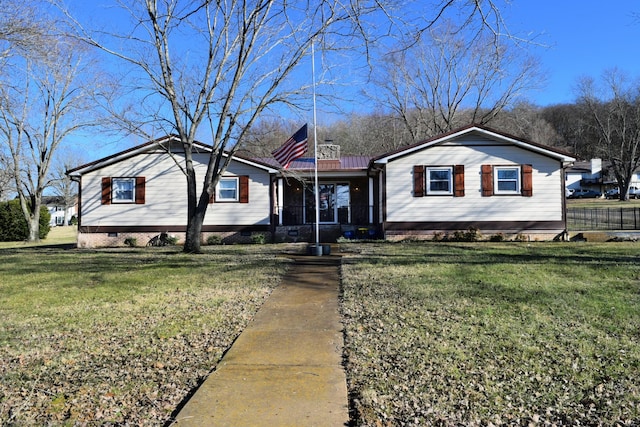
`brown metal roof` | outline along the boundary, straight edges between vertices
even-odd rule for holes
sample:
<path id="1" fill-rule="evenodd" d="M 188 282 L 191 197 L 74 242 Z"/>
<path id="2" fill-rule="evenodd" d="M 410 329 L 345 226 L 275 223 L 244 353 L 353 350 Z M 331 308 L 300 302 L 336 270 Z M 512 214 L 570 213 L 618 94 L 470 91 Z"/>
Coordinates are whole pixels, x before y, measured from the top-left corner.
<path id="1" fill-rule="evenodd" d="M 373 156 L 344 156 L 337 160 L 319 160 L 318 165 L 318 171 L 333 171 L 356 170 L 366 170 Z M 314 159 L 305 157 L 294 160 L 290 165 L 288 170 L 310 170 L 314 169 Z M 279 167 L 278 163 L 273 159 L 265 158 L 267 159 L 255 159 L 261 162 L 275 167 Z"/>

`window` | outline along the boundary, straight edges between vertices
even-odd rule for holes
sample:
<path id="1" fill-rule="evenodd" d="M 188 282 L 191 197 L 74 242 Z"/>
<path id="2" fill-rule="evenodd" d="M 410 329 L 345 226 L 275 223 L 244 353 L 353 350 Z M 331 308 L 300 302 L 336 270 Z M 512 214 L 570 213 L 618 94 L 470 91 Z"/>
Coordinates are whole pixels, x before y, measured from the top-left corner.
<path id="1" fill-rule="evenodd" d="M 426 167 L 427 174 L 426 175 L 427 180 L 426 193 L 428 195 L 452 195 L 452 167 Z"/>
<path id="2" fill-rule="evenodd" d="M 528 164 L 515 166 L 502 166 L 482 165 L 481 169 L 482 181 L 482 197 L 489 197 L 495 195 L 520 195 L 524 197 L 533 197 L 533 170 L 532 165 Z"/>
<path id="3" fill-rule="evenodd" d="M 221 177 L 215 189 L 214 193 L 210 198 L 210 203 L 222 202 L 226 202 L 249 203 L 249 176 L 235 176 L 231 177 Z"/>
<path id="4" fill-rule="evenodd" d="M 415 165 L 413 168 L 413 196 L 418 197 L 443 195 L 447 195 L 457 197 L 464 197 L 465 193 L 464 165 L 444 166 L 429 166 Z"/>
<path id="5" fill-rule="evenodd" d="M 108 177 L 102 177 L 102 186 L 101 203 L 104 204 L 119 203 L 124 204 L 128 203 L 145 204 L 145 177 L 114 178 Z"/>
<path id="6" fill-rule="evenodd" d="M 216 194 L 216 201 L 221 202 L 238 202 L 238 193 L 239 181 L 237 177 L 232 177 L 228 178 L 222 177 L 217 185 Z"/>
<path id="7" fill-rule="evenodd" d="M 495 181 L 494 186 L 495 190 L 495 194 L 520 194 L 520 167 L 506 167 L 496 166 L 494 175 Z"/>
<path id="8" fill-rule="evenodd" d="M 112 203 L 132 203 L 136 200 L 134 198 L 135 192 L 135 178 L 112 178 Z"/>

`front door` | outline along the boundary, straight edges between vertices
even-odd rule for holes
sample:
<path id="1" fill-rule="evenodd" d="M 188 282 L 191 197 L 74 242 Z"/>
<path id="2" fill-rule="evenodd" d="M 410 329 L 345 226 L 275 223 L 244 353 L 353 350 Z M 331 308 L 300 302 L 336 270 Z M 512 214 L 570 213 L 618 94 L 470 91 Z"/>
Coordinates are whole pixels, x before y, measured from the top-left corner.
<path id="1" fill-rule="evenodd" d="M 349 210 L 350 204 L 350 188 L 348 183 L 321 183 L 318 185 L 319 193 L 319 222 L 325 224 L 350 223 L 350 214 Z M 314 186 L 311 186 L 305 193 L 305 223 L 315 223 L 315 199 Z"/>

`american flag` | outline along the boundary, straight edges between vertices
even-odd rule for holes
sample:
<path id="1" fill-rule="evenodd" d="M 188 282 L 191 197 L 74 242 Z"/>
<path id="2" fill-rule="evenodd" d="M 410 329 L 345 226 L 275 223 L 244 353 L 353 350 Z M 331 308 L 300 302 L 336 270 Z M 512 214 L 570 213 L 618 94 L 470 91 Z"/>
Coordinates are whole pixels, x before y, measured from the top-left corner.
<path id="1" fill-rule="evenodd" d="M 282 165 L 284 169 L 287 169 L 292 161 L 304 155 L 307 150 L 307 124 L 305 124 L 279 148 L 271 153 L 278 162 Z"/>

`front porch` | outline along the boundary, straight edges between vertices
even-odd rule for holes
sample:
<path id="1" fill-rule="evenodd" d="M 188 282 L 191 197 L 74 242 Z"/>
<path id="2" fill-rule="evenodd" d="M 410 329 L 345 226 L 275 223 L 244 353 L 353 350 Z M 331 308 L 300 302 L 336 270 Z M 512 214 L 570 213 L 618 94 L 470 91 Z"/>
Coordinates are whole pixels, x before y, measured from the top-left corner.
<path id="1" fill-rule="evenodd" d="M 377 219 L 374 196 L 373 179 L 365 176 L 344 178 L 320 179 L 318 183 L 319 195 L 318 213 L 319 217 L 319 233 L 321 242 L 335 242 L 340 236 L 352 239 L 370 239 L 379 237 L 379 231 L 376 225 Z M 274 239 L 278 242 L 315 242 L 316 213 L 314 183 L 310 178 L 297 180 L 279 178 L 277 182 L 277 192 Z"/>

